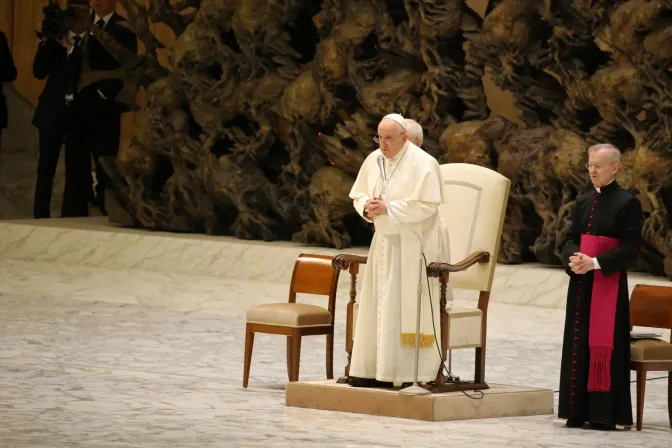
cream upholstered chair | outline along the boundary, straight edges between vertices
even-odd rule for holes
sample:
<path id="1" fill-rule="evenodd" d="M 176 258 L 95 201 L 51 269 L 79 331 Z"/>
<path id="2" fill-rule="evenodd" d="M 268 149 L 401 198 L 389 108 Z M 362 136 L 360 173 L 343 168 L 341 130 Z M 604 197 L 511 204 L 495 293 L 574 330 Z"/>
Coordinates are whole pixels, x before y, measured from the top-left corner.
<path id="1" fill-rule="evenodd" d="M 438 372 L 435 387 L 437 391 L 485 389 L 485 362 L 487 311 L 494 275 L 511 183 L 507 178 L 492 170 L 475 165 L 457 163 L 441 165 L 441 172 L 446 203 L 439 208 L 439 212 L 450 233 L 450 244 L 451 260 L 436 260 L 428 266 L 428 276 L 440 278 L 441 284 L 441 293 L 440 297 L 442 354 L 445 362 L 448 350 L 474 348 L 476 360 L 474 382 L 447 384 L 443 371 Z M 346 349 L 349 358 L 344 377 L 339 382 L 347 381 L 357 316 L 356 283 L 359 266 L 368 262 L 366 257 L 344 254 L 335 257 L 333 263 L 336 268 L 349 271 L 351 279 L 350 300 L 347 306 L 346 329 Z M 455 289 L 475 290 L 479 292 L 478 306 L 474 309 L 458 310 L 446 310 L 447 281 Z"/>
<path id="2" fill-rule="evenodd" d="M 473 389 L 486 389 L 485 368 L 487 321 L 487 310 L 497 262 L 511 183 L 509 179 L 493 170 L 476 165 L 459 163 L 441 165 L 440 169 L 444 188 L 444 203 L 439 209 L 439 214 L 448 228 L 450 239 L 450 253 L 451 259 L 449 263 L 439 261 L 429 264 L 428 275 L 439 278 L 441 282 L 441 345 L 444 363 L 449 350 L 475 348 L 475 372 L 473 384 L 445 384 L 445 376 L 439 372 L 435 386 L 438 390 Z M 446 282 L 454 289 L 478 291 L 479 295 L 477 307 L 472 309 L 446 309 Z"/>

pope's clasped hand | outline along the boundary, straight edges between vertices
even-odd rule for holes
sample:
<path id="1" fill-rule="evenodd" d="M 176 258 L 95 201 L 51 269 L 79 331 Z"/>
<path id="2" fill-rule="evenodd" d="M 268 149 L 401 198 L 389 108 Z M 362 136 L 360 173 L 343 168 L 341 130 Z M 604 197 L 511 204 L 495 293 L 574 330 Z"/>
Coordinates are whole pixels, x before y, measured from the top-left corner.
<path id="1" fill-rule="evenodd" d="M 387 213 L 387 205 L 385 199 L 371 199 L 366 202 L 364 209 L 364 213 L 372 219 L 378 216 L 383 215 Z"/>

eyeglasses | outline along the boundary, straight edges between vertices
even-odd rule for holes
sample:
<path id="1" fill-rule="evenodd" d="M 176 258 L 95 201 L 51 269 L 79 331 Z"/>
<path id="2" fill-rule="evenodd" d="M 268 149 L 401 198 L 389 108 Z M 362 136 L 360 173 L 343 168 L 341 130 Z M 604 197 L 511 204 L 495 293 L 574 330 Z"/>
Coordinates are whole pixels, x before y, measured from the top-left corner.
<path id="1" fill-rule="evenodd" d="M 587 163 L 584 165 L 587 170 L 589 170 L 594 169 L 599 171 L 599 170 L 603 168 L 603 165 L 588 163 Z"/>
<path id="2" fill-rule="evenodd" d="M 377 144 L 381 144 L 381 141 L 386 144 L 389 144 L 394 141 L 402 135 L 405 133 L 401 133 L 396 137 L 386 137 L 382 138 L 378 135 L 374 136 L 373 139 Z"/>

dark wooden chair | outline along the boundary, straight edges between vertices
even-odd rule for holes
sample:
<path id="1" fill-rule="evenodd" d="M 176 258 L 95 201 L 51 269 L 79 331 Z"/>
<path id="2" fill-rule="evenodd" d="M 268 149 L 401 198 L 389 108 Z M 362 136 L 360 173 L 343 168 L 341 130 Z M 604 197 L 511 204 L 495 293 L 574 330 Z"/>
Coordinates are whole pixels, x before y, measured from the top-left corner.
<path id="1" fill-rule="evenodd" d="M 482 390 L 488 388 L 485 378 L 485 371 L 487 324 L 487 312 L 497 261 L 510 188 L 510 180 L 490 169 L 471 164 L 453 163 L 440 166 L 445 196 L 449 202 L 439 207 L 439 212 L 450 233 L 451 260 L 436 260 L 428 266 L 427 273 L 429 277 L 438 278 L 440 282 L 440 335 L 442 359 L 450 366 L 450 351 L 458 349 L 475 349 L 475 372 L 473 382 L 455 382 L 445 376 L 441 366 L 432 388 L 432 392 L 447 392 L 459 390 Z M 346 329 L 346 348 L 348 359 L 344 377 L 338 380 L 342 383 L 347 382 L 349 371 L 358 311 L 356 284 L 360 266 L 367 263 L 367 257 L 345 254 L 334 257 L 334 267 L 341 270 L 348 270 L 351 278 L 350 301 L 347 306 Z M 476 308 L 447 310 L 447 285 L 449 281 L 453 288 L 478 292 L 478 303 Z"/>
<path id="2" fill-rule="evenodd" d="M 260 305 L 247 310 L 245 344 L 243 388 L 246 388 L 248 384 L 255 333 L 277 334 L 287 336 L 287 365 L 289 381 L 298 381 L 299 375 L 301 340 L 302 336 L 317 335 L 326 335 L 326 370 L 328 379 L 333 379 L 333 349 L 334 327 L 337 286 L 340 271 L 332 267 L 333 256 L 309 254 L 300 254 L 295 263 L 290 286 L 288 303 L 273 303 Z M 296 295 L 301 293 L 328 296 L 328 308 L 313 305 L 296 303 Z"/>
<path id="3" fill-rule="evenodd" d="M 636 370 L 637 400 L 636 430 L 641 431 L 642 425 L 647 372 L 672 372 L 672 335 L 669 343 L 660 339 L 648 339 L 632 340 L 631 345 L 631 370 Z M 672 329 L 672 287 L 637 284 L 634 289 L 630 299 L 630 314 L 631 326 L 645 327 L 663 329 Z M 672 373 L 668 373 L 668 416 L 671 427 L 672 425 Z"/>

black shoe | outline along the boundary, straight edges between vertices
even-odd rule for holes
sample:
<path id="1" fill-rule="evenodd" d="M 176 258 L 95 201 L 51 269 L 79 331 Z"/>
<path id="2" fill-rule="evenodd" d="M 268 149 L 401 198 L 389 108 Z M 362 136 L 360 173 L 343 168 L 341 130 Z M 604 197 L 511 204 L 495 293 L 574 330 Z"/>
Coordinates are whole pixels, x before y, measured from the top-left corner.
<path id="1" fill-rule="evenodd" d="M 393 383 L 389 382 L 385 382 L 379 381 L 375 379 L 364 378 L 352 377 L 352 376 L 348 378 L 348 384 L 353 387 L 370 388 L 393 388 Z"/>
<path id="2" fill-rule="evenodd" d="M 568 428 L 581 428 L 584 426 L 585 422 L 578 420 L 572 419 L 568 419 L 565 425 Z"/>
<path id="3" fill-rule="evenodd" d="M 602 431 L 610 431 L 615 430 L 615 425 L 609 424 L 591 422 L 590 421 L 588 425 L 589 429 L 590 429 Z"/>

